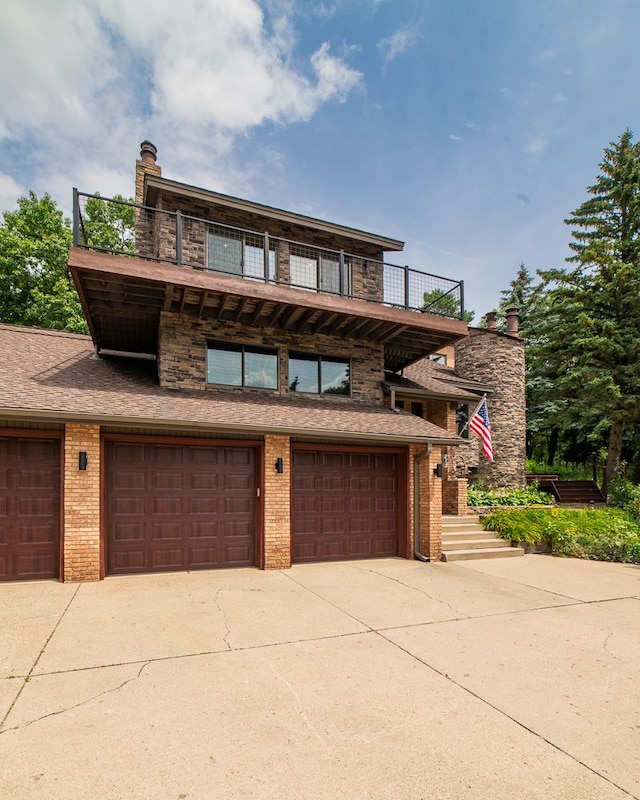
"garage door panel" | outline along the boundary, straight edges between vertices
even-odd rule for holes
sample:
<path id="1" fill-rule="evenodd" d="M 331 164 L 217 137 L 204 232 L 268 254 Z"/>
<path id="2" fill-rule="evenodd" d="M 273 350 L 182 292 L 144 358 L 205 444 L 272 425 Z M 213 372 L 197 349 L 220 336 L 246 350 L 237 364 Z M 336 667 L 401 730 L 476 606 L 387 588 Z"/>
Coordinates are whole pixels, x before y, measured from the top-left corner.
<path id="1" fill-rule="evenodd" d="M 143 523 L 134 524 L 129 522 L 125 524 L 113 523 L 112 534 L 114 541 L 119 542 L 129 542 L 138 543 L 145 540 L 145 528 Z"/>
<path id="2" fill-rule="evenodd" d="M 255 561 L 256 517 L 256 451 L 249 447 L 208 446 L 201 445 L 107 442 L 107 571 L 112 574 L 136 572 L 253 565 Z M 120 473 L 130 472 L 129 450 L 138 460 L 136 470 L 138 477 L 135 487 L 127 486 Z M 127 521 L 133 524 L 137 541 L 127 537 Z"/>
<path id="3" fill-rule="evenodd" d="M 38 579 L 58 577 L 60 556 L 61 464 L 61 447 L 59 438 L 5 437 L 0 438 L 0 563 L 0 580 Z"/>
<path id="4" fill-rule="evenodd" d="M 380 557 L 398 555 L 399 519 L 399 458 L 397 454 L 380 454 L 361 452 L 293 450 L 292 461 L 292 560 L 297 562 Z"/>

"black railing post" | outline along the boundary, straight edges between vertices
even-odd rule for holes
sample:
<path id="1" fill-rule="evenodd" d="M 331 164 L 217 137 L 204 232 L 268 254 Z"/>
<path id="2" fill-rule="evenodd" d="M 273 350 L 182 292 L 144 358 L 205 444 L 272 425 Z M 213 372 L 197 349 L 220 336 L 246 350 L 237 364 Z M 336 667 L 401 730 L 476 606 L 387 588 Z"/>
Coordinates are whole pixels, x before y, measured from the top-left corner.
<path id="1" fill-rule="evenodd" d="M 182 216 L 179 210 L 176 213 L 176 264 L 180 266 L 182 263 Z"/>
<path id="2" fill-rule="evenodd" d="M 75 248 L 79 246 L 80 213 L 79 204 L 79 194 L 77 188 L 73 187 L 73 244 Z"/>
<path id="3" fill-rule="evenodd" d="M 269 271 L 269 257 L 270 253 L 269 246 L 269 237 L 268 232 L 264 232 L 264 248 L 263 257 L 264 277 L 265 283 L 268 283 L 270 278 Z"/>
<path id="4" fill-rule="evenodd" d="M 403 268 L 404 270 L 404 306 L 407 311 L 410 307 L 409 300 L 409 268 L 406 264 Z"/>
<path id="5" fill-rule="evenodd" d="M 344 251 L 341 249 L 339 252 L 339 292 L 340 296 L 345 296 L 345 264 Z"/>
<path id="6" fill-rule="evenodd" d="M 460 320 L 464 320 L 465 309 L 464 302 L 464 282 L 463 280 L 459 282 L 460 292 Z"/>

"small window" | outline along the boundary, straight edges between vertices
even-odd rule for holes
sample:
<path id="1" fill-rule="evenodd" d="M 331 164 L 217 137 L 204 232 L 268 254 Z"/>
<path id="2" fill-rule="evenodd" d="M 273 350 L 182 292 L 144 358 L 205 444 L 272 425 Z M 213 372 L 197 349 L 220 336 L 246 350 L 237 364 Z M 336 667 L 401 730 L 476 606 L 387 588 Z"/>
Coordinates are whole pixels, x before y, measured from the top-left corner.
<path id="1" fill-rule="evenodd" d="M 429 360 L 439 364 L 446 365 L 447 363 L 447 355 L 439 353 L 429 354 L 428 358 Z"/>
<path id="2" fill-rule="evenodd" d="M 423 416 L 423 406 L 422 402 L 415 402 L 415 401 L 411 403 L 411 414 L 421 417 Z"/>
<path id="3" fill-rule="evenodd" d="M 264 250 L 265 238 L 260 236 L 233 229 L 211 226 L 208 235 L 207 268 L 213 271 L 259 279 L 264 280 L 265 276 Z M 268 280 L 275 281 L 275 245 L 270 243 L 268 254 Z"/>
<path id="4" fill-rule="evenodd" d="M 350 364 L 348 360 L 319 356 L 295 354 L 289 356 L 289 391 L 294 392 L 346 395 L 350 395 Z"/>
<path id="5" fill-rule="evenodd" d="M 458 435 L 465 439 L 469 439 L 469 430 L 467 424 L 469 417 L 469 405 L 460 403 L 457 407 L 456 412 L 456 426 Z"/>
<path id="6" fill-rule="evenodd" d="M 350 265 L 347 259 L 343 259 L 344 269 L 341 269 L 340 257 L 337 253 L 321 251 L 301 246 L 292 245 L 290 251 L 290 282 L 292 286 L 309 289 L 318 290 L 324 293 L 350 295 Z"/>
<path id="7" fill-rule="evenodd" d="M 276 351 L 247 346 L 218 343 L 208 345 L 207 356 L 207 383 L 254 388 L 278 389 L 278 356 Z"/>

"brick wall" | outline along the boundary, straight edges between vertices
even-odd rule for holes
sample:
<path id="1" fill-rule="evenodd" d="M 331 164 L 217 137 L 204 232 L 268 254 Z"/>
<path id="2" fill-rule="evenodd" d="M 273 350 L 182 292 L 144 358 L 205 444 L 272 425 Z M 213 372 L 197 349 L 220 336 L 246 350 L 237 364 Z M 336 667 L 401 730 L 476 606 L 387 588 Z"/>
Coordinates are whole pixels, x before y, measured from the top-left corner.
<path id="1" fill-rule="evenodd" d="M 291 536 L 290 503 L 291 463 L 289 436 L 265 436 L 264 455 L 264 569 L 285 569 L 291 566 Z M 280 474 L 276 472 L 275 463 L 277 458 L 283 458 L 284 472 Z"/>
<path id="2" fill-rule="evenodd" d="M 420 461 L 418 466 L 419 478 L 419 536 L 420 552 L 432 561 L 440 561 L 442 552 L 442 479 L 433 474 L 437 464 L 441 462 L 441 448 L 433 447 L 432 452 Z M 412 465 L 417 451 L 418 456 L 423 453 L 424 449 L 412 450 Z"/>
<path id="3" fill-rule="evenodd" d="M 163 312 L 160 319 L 158 365 L 159 380 L 161 386 L 194 389 L 206 389 L 206 350 L 208 340 L 262 346 L 276 349 L 279 353 L 280 387 L 274 394 L 288 395 L 288 351 L 349 358 L 351 362 L 351 397 L 329 396 L 333 402 L 345 402 L 383 403 L 381 383 L 384 373 L 384 346 L 320 335 L 312 336 L 285 332 L 275 329 L 249 329 L 239 323 L 198 320 L 185 315 Z"/>
<path id="4" fill-rule="evenodd" d="M 100 579 L 100 427 L 95 425 L 67 423 L 64 446 L 64 533 L 63 580 L 67 582 L 94 581 Z M 87 453 L 87 470 L 79 470 L 79 454 L 82 450 Z"/>

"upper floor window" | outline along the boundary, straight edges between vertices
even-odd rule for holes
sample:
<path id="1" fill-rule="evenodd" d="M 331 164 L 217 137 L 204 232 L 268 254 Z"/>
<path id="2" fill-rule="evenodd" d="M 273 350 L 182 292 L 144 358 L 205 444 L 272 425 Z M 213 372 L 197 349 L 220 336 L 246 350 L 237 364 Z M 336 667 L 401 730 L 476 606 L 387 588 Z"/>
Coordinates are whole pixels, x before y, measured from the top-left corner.
<path id="1" fill-rule="evenodd" d="M 322 292 L 346 295 L 350 294 L 350 265 L 343 260 L 343 268 L 338 253 L 326 252 L 298 245 L 291 245 L 290 252 L 290 284 L 297 287 L 318 290 Z"/>
<path id="2" fill-rule="evenodd" d="M 436 353 L 434 354 L 430 354 L 428 357 L 429 360 L 435 363 L 446 365 L 447 363 L 447 355 L 440 353 Z"/>
<path id="3" fill-rule="evenodd" d="M 207 241 L 207 266 L 209 270 L 247 277 L 252 277 L 265 280 L 265 241 L 263 237 L 239 230 L 225 228 L 217 226 L 210 226 Z M 268 254 L 268 274 L 269 280 L 275 280 L 275 246 L 270 244 Z"/>
<path id="4" fill-rule="evenodd" d="M 210 343 L 207 350 L 207 382 L 231 386 L 274 389 L 278 389 L 278 356 L 277 351 L 268 349 L 249 346 L 220 343 Z"/>
<path id="5" fill-rule="evenodd" d="M 322 356 L 297 354 L 289 356 L 289 390 L 293 392 L 346 395 L 350 395 L 350 365 L 349 360 Z"/>

